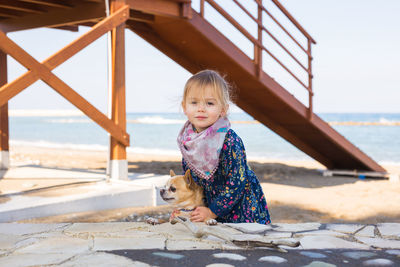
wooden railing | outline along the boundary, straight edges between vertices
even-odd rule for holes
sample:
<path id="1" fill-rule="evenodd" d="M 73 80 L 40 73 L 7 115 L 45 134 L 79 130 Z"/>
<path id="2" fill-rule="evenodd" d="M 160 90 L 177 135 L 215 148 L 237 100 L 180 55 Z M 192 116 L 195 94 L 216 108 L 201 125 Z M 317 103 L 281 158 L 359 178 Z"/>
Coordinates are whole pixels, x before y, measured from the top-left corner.
<path id="1" fill-rule="evenodd" d="M 312 53 L 311 46 L 316 43 L 315 41 L 281 4 L 278 0 L 267 0 L 272 2 L 288 19 L 299 31 L 307 40 L 307 47 L 304 47 L 273 15 L 263 4 L 263 0 L 253 0 L 256 2 L 258 11 L 256 17 L 237 0 L 231 0 L 249 17 L 258 25 L 257 38 L 256 38 L 221 6 L 214 0 L 200 0 L 200 13 L 202 17 L 205 17 L 205 10 L 204 6 L 206 2 L 218 12 L 248 39 L 254 46 L 254 56 L 253 60 L 256 67 L 256 73 L 258 78 L 263 70 L 262 53 L 264 51 L 272 58 L 289 74 L 303 87 L 308 91 L 309 101 L 309 118 L 311 119 L 313 112 L 313 104 L 312 100 L 313 96 L 312 81 L 313 77 L 312 70 Z M 271 50 L 264 46 L 262 36 L 264 31 L 267 34 L 275 41 L 277 45 L 283 49 L 289 57 L 293 59 L 296 64 L 308 75 L 308 84 L 304 82 L 274 54 Z M 307 57 L 307 66 L 300 61 L 288 47 L 287 47 L 275 37 L 273 33 L 264 26 L 262 19 L 264 13 L 268 15 L 276 24 L 300 49 Z"/>

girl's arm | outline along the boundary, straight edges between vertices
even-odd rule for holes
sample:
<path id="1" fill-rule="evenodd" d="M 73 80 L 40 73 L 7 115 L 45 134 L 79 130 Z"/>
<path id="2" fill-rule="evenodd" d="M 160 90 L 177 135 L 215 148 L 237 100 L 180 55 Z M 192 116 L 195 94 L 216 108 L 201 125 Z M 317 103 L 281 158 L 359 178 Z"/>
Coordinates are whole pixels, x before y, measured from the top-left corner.
<path id="1" fill-rule="evenodd" d="M 210 210 L 219 217 L 223 217 L 230 213 L 233 208 L 243 196 L 247 182 L 246 175 L 246 160 L 244 147 L 240 138 L 235 134 L 228 136 L 228 142 L 225 142 L 222 153 L 224 153 L 224 157 L 222 160 L 222 173 L 224 181 L 224 188 L 209 206 Z"/>

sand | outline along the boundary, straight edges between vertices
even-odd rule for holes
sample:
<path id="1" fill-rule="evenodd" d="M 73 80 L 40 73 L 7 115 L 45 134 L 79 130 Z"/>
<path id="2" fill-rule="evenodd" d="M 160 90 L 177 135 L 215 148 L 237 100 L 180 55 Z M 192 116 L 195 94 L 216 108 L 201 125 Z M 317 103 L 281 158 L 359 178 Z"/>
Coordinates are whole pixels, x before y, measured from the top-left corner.
<path id="1" fill-rule="evenodd" d="M 256 174 L 260 181 L 266 196 L 273 222 L 282 222 L 295 223 L 315 221 L 326 223 L 360 223 L 364 224 L 386 222 L 400 222 L 400 182 L 391 182 L 387 180 L 367 179 L 361 180 L 357 178 L 345 177 L 322 177 L 321 170 L 325 167 L 314 161 L 283 161 L 249 158 L 249 164 Z M 12 146 L 10 149 L 11 165 L 38 165 L 47 167 L 70 168 L 79 168 L 105 171 L 107 151 L 95 151 L 73 150 L 19 146 Z M 122 220 L 130 215 L 159 214 L 170 211 L 169 207 L 154 207 L 130 208 L 98 212 L 79 213 L 32 220 L 30 222 L 78 222 L 91 222 L 114 221 Z M 150 173 L 166 175 L 171 168 L 176 172 L 181 172 L 180 157 L 174 156 L 139 154 L 128 154 L 128 162 L 129 172 Z M 400 165 L 383 165 L 391 173 L 400 174 Z"/>

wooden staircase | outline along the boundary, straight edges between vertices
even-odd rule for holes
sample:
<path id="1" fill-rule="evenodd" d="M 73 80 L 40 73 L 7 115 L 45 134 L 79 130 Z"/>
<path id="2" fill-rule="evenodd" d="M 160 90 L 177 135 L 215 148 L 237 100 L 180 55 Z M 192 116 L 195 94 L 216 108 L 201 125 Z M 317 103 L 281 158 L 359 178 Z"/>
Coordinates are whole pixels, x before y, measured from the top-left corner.
<path id="1" fill-rule="evenodd" d="M 250 58 L 209 22 L 193 9 L 186 9 L 186 13 L 182 11 L 180 16 L 170 16 L 165 10 L 165 14 L 149 11 L 152 15 L 147 19 L 134 19 L 127 22 L 127 27 L 193 74 L 204 69 L 213 69 L 227 75 L 227 79 L 238 89 L 236 103 L 239 107 L 263 124 L 304 152 L 330 169 L 338 169 L 365 170 L 381 172 L 385 171 L 384 169 L 325 122 L 286 90 L 265 72 L 259 70 L 256 62 Z M 146 8 L 138 8 L 136 12 L 147 12 Z"/>
<path id="2" fill-rule="evenodd" d="M 250 115 L 304 152 L 330 169 L 341 169 L 385 172 L 382 167 L 337 132 L 313 112 L 312 63 L 311 46 L 316 42 L 277 0 L 220 0 L 197 0 L 200 6 L 197 12 L 193 7 L 194 3 L 190 0 L 111 0 L 112 11 L 110 16 L 106 18 L 106 5 L 104 0 L 42 0 L 38 1 L 18 0 L 2 1 L 0 12 L 0 40 L 0 63 L 1 73 L 6 73 L 6 65 L 5 55 L 10 54 L 30 71 L 7 84 L 6 75 L 0 76 L 0 132 L 4 138 L 0 139 L 0 151 L 8 151 L 8 101 L 38 79 L 43 80 L 101 126 L 106 129 L 123 149 L 129 145 L 129 136 L 125 130 L 125 108 L 124 27 L 130 29 L 190 72 L 195 73 L 204 69 L 214 69 L 225 75 L 228 81 L 237 88 L 236 104 Z M 118 93 L 118 102 L 115 97 L 115 113 L 121 116 L 109 119 L 55 76 L 51 70 L 78 52 L 103 34 L 112 29 L 116 33 L 112 43 L 115 61 L 113 90 Z M 10 32 L 45 27 L 74 31 L 81 25 L 88 26 L 96 25 L 88 32 L 58 52 L 42 63 L 38 62 L 5 35 Z M 282 86 L 263 70 L 263 58 L 266 54 L 272 58 L 307 91 L 309 98 L 308 107 L 298 100 Z M 252 59 L 208 21 L 205 14 L 210 8 L 214 9 L 248 39 L 254 45 L 254 56 Z M 268 46 L 263 43 L 263 34 L 269 36 L 304 70 L 306 78 L 302 79 L 269 50 Z M 270 31 L 270 24 L 264 26 L 263 19 L 268 15 L 304 53 L 306 60 L 298 60 L 294 53 L 275 37 Z M 305 48 L 274 16 L 266 6 L 266 2 L 272 3 L 303 35 L 307 41 Z M 235 5 L 256 23 L 257 35 L 251 35 L 244 25 L 241 25 L 229 11 L 220 5 L 228 2 Z M 243 4 L 256 4 L 256 12 L 249 12 Z M 126 159 L 123 154 L 117 159 Z"/>

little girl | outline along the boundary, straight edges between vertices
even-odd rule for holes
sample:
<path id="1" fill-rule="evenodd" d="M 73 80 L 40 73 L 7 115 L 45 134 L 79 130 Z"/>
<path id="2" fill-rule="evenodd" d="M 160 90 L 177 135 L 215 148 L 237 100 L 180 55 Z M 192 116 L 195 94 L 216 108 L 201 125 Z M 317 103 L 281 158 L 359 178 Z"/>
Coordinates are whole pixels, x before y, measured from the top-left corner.
<path id="1" fill-rule="evenodd" d="M 270 224 L 270 218 L 264 194 L 257 178 L 247 163 L 245 149 L 241 139 L 230 127 L 230 123 L 226 116 L 229 106 L 229 87 L 224 79 L 216 71 L 204 70 L 191 77 L 185 85 L 182 105 L 184 112 L 188 119 L 179 134 L 177 141 L 183 157 L 182 164 L 184 172 L 189 168 L 195 182 L 203 188 L 206 202 L 208 207 L 198 207 L 192 212 L 191 221 L 201 222 L 208 218 L 214 218 L 218 221 L 235 223 L 248 222 L 256 222 L 262 224 Z"/>

